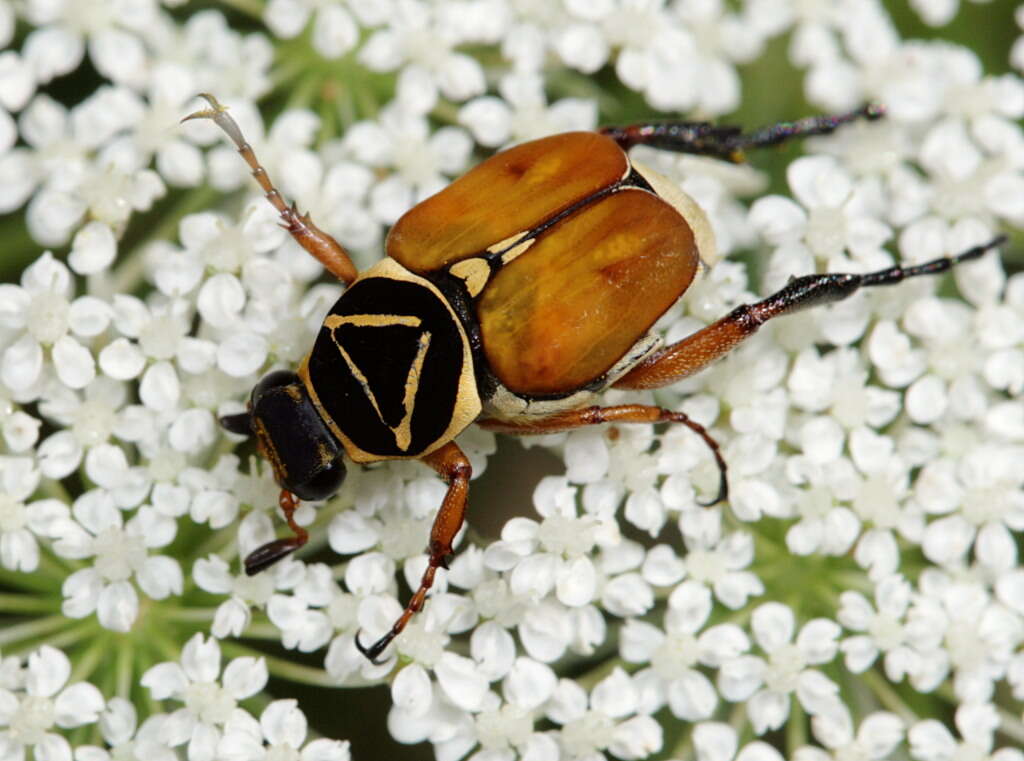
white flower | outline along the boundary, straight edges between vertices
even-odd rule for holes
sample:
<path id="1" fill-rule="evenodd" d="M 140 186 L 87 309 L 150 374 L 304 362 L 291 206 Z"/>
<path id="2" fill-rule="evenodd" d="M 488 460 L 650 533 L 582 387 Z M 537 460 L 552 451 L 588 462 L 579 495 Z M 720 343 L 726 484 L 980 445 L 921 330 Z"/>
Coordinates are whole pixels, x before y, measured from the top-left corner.
<path id="1" fill-rule="evenodd" d="M 483 92 L 485 83 L 484 72 L 477 60 L 465 54 L 454 52 L 452 48 L 464 40 L 459 39 L 460 30 L 430 5 L 419 0 L 396 0 L 394 12 L 389 15 L 387 28 L 375 31 L 359 51 L 359 60 L 370 69 L 377 71 L 400 71 L 398 79 L 399 100 L 403 93 L 416 94 L 411 98 L 405 97 L 406 104 L 415 106 L 416 112 L 423 113 L 432 108 L 439 94 L 453 101 L 463 101 Z"/>
<path id="2" fill-rule="evenodd" d="M 56 499 L 44 499 L 29 501 L 39 484 L 41 474 L 29 457 L 0 457 L 0 565 L 9 570 L 16 570 L 29 573 L 37 569 L 39 562 L 39 551 L 38 538 L 51 538 L 55 536 L 60 525 L 69 518 L 68 506 Z"/>
<path id="3" fill-rule="evenodd" d="M 683 560 L 687 577 L 711 588 L 718 600 L 731 609 L 740 609 L 750 597 L 764 593 L 764 585 L 755 573 L 745 570 L 753 560 L 754 550 L 752 536 L 741 531 L 722 535 L 721 516 L 717 511 L 698 508 L 681 514 L 679 523 L 687 549 Z"/>
<path id="4" fill-rule="evenodd" d="M 859 759 L 866 761 L 888 758 L 902 742 L 904 733 L 904 722 L 900 717 L 890 712 L 876 711 L 863 718 L 855 734 L 853 719 L 847 707 L 841 703 L 832 710 L 813 716 L 811 723 L 814 736 L 828 751 L 806 746 L 797 749 L 793 755 L 793 761 L 838 761 L 842 759 Z"/>
<path id="5" fill-rule="evenodd" d="M 87 48 L 94 66 L 105 76 L 115 81 L 138 86 L 146 74 L 144 36 L 155 24 L 158 7 L 154 0 L 119 0 L 113 3 L 91 3 L 76 10 L 70 1 L 50 3 L 41 0 L 28 0 L 25 11 L 26 18 L 36 27 L 25 41 L 25 52 L 41 84 L 71 71 L 79 65 Z"/>
<path id="6" fill-rule="evenodd" d="M 908 734 L 911 756 L 922 761 L 952 761 L 967 754 L 980 761 L 1021 761 L 1024 757 L 1024 751 L 1012 748 L 1002 748 L 993 752 L 994 734 L 1000 723 L 996 709 L 989 703 L 962 704 L 956 711 L 955 722 L 962 740 L 957 740 L 947 726 L 934 719 L 919 721 L 910 728 Z"/>
<path id="7" fill-rule="evenodd" d="M 772 746 L 760 741 L 755 741 L 747 744 L 737 753 L 739 746 L 739 738 L 735 729 L 727 724 L 718 722 L 702 722 L 694 726 L 693 733 L 694 750 L 698 761 L 783 761 L 782 755 Z"/>
<path id="8" fill-rule="evenodd" d="M 72 749 L 67 739 L 53 730 L 77 727 L 96 722 L 104 706 L 103 697 L 96 687 L 86 682 L 79 682 L 65 686 L 71 674 L 71 663 L 64 653 L 52 647 L 44 645 L 28 656 L 24 688 L 13 690 L 0 687 L 0 757 L 13 759 L 22 758 L 27 748 L 32 748 L 36 758 L 42 757 L 56 761 L 71 761 Z"/>
<path id="9" fill-rule="evenodd" d="M 662 745 L 662 728 L 652 717 L 640 712 L 639 691 L 629 675 L 617 667 L 610 675 L 596 684 L 590 694 L 576 683 L 567 679 L 560 680 L 554 694 L 546 707 L 546 716 L 561 726 L 558 738 L 564 759 L 594 759 L 594 754 L 606 750 L 614 757 L 625 760 L 642 759 L 660 750 Z"/>
<path id="10" fill-rule="evenodd" d="M 21 287 L 10 284 L 0 285 L 0 325 L 10 332 L 0 359 L 0 381 L 23 401 L 34 400 L 43 386 L 42 379 L 50 373 L 55 373 L 62 383 L 69 387 L 79 389 L 89 384 L 95 376 L 95 362 L 91 353 L 79 340 L 93 337 L 83 318 L 94 309 L 92 301 L 87 297 L 71 300 L 73 285 L 68 268 L 47 252 L 22 273 Z"/>
<path id="11" fill-rule="evenodd" d="M 72 508 L 73 521 L 63 522 L 59 529 L 60 535 L 54 546 L 56 552 L 65 557 L 79 559 L 92 558 L 93 565 L 74 572 L 65 579 L 63 589 L 65 599 L 61 610 L 70 617 L 80 618 L 96 613 L 102 626 L 116 631 L 129 631 L 137 616 L 139 603 L 133 579 L 146 595 L 157 600 L 183 592 L 183 575 L 177 560 L 163 555 L 149 555 L 149 549 L 167 546 L 176 534 L 176 523 L 144 505 L 126 522 L 110 495 L 98 488 L 78 497 Z"/>
<path id="12" fill-rule="evenodd" d="M 319 738 L 306 743 L 307 731 L 307 721 L 296 700 L 277 700 L 270 703 L 263 711 L 258 721 L 243 710 L 237 708 L 225 724 L 223 734 L 217 746 L 217 757 L 226 761 L 261 761 L 265 759 L 292 758 L 302 761 L 350 761 L 349 743 L 327 738 Z"/>
<path id="13" fill-rule="evenodd" d="M 838 686 L 820 671 L 809 667 L 829 663 L 834 657 L 838 648 L 839 625 L 827 619 L 816 619 L 808 622 L 796 634 L 794 612 L 787 606 L 775 602 L 762 604 L 754 610 L 751 621 L 755 640 L 766 654 L 767 659 L 756 656 L 740 656 L 724 663 L 720 670 L 719 690 L 730 701 L 747 701 L 747 708 L 755 729 L 759 734 L 782 725 L 789 713 L 792 693 L 807 712 L 813 715 L 833 709 L 838 701 Z"/>
<path id="14" fill-rule="evenodd" d="M 115 697 L 110 700 L 98 720 L 103 738 L 109 749 L 92 746 L 79 746 L 76 750 L 76 759 L 83 761 L 114 761 L 118 759 L 125 761 L 177 761 L 178 757 L 174 750 L 160 739 L 160 733 L 166 714 L 151 714 L 139 727 L 135 705 L 123 698 Z"/>
<path id="15" fill-rule="evenodd" d="M 344 141 L 347 151 L 360 162 L 371 167 L 389 167 L 393 173 L 376 184 L 370 194 L 370 206 L 375 216 L 384 224 L 393 224 L 407 209 L 443 188 L 447 183 L 447 176 L 456 175 L 466 168 L 473 141 L 462 128 L 446 127 L 431 133 L 425 117 L 394 104 L 388 108 L 374 122 L 358 122 L 347 131 Z"/>
<path id="16" fill-rule="evenodd" d="M 230 595 L 217 608 L 211 628 L 212 636 L 219 638 L 242 636 L 252 621 L 252 608 L 263 608 L 271 596 L 278 575 L 266 573 L 251 577 L 243 573 L 231 576 L 227 563 L 219 556 L 197 559 L 191 571 L 196 584 L 202 589 L 213 594 Z"/>
<path id="17" fill-rule="evenodd" d="M 808 457 L 792 457 L 787 464 L 787 471 L 791 480 L 803 487 L 796 490 L 793 499 L 799 520 L 788 529 L 785 539 L 790 551 L 797 555 L 806 555 L 816 552 L 832 555 L 844 555 L 859 537 L 860 523 L 852 510 L 841 503 L 848 494 L 847 489 L 855 477 L 853 465 L 846 458 L 837 458 L 821 463 L 813 461 L 812 457 L 828 457 L 829 453 L 839 453 L 829 444 L 839 438 L 829 434 L 836 433 L 829 418 L 817 418 L 804 426 L 805 438 L 804 451 L 815 454 Z M 814 431 L 816 421 L 824 422 L 828 431 Z"/>
<path id="18" fill-rule="evenodd" d="M 712 610 L 712 595 L 707 588 L 689 580 L 676 587 L 669 598 L 669 608 L 665 615 L 665 632 L 652 624 L 630 619 L 622 630 L 619 648 L 624 660 L 633 663 L 649 663 L 651 667 L 635 674 L 636 679 L 644 679 L 648 690 L 657 690 L 657 703 L 667 702 L 676 717 L 691 722 L 709 718 L 718 704 L 718 695 L 712 683 L 697 667 L 716 668 L 749 649 L 749 639 L 739 626 L 725 624 L 709 627 L 702 631 Z"/>
<path id="19" fill-rule="evenodd" d="M 325 5 L 308 0 L 272 0 L 263 10 L 263 17 L 268 27 L 278 36 L 286 39 L 296 37 L 312 19 L 312 43 L 318 53 L 328 59 L 339 58 L 354 47 L 359 38 L 359 28 L 348 9 L 340 5 L 332 4 Z"/>
<path id="20" fill-rule="evenodd" d="M 908 615 L 908 632 L 917 656 L 910 678 L 916 689 L 922 692 L 934 690 L 953 672 L 953 687 L 958 697 L 965 702 L 981 702 L 989 700 L 996 682 L 1004 677 L 1013 654 L 1024 637 L 1024 623 L 1019 615 L 994 601 L 986 588 L 974 581 L 960 580 L 934 568 L 924 570 L 919 581 L 919 593 L 915 597 Z"/>
<path id="21" fill-rule="evenodd" d="M 479 144 L 489 147 L 499 147 L 511 142 L 519 142 L 568 131 L 593 129 L 596 125 L 597 115 L 593 103 L 579 98 L 564 98 L 549 105 L 544 90 L 544 81 L 537 72 L 516 72 L 504 76 L 498 86 L 501 97 L 486 95 L 473 99 L 459 109 L 459 121 L 471 131 Z"/>
<path id="22" fill-rule="evenodd" d="M 221 656 L 219 644 L 213 639 L 205 640 L 201 634 L 196 634 L 184 645 L 180 662 L 164 662 L 152 667 L 142 675 L 141 683 L 150 690 L 152 697 L 157 700 L 181 700 L 185 705 L 166 717 L 160 729 L 160 739 L 173 747 L 188 743 L 188 756 L 195 761 L 210 761 L 214 758 L 226 724 L 236 715 L 237 702 L 255 694 L 265 687 L 268 677 L 266 664 L 263 658 L 241 657 L 233 659 L 221 672 Z"/>
<path id="23" fill-rule="evenodd" d="M 540 523 L 528 518 L 511 519 L 503 528 L 501 540 L 490 545 L 483 558 L 488 568 L 507 573 L 512 594 L 537 602 L 552 593 L 564 605 L 575 607 L 583 606 L 595 599 L 598 591 L 598 572 L 589 555 L 599 546 L 612 546 L 619 540 L 614 525 L 588 513 L 578 517 L 574 498 L 575 492 L 563 478 L 547 477 L 540 482 L 534 492 L 534 504 L 543 519 Z"/>
<path id="24" fill-rule="evenodd" d="M 877 611 L 873 609 L 870 602 L 858 592 L 848 591 L 840 595 L 841 606 L 837 613 L 837 619 L 847 629 L 865 633 L 845 638 L 840 644 L 840 649 L 844 652 L 846 665 L 853 673 L 861 673 L 871 666 L 881 652 L 885 655 L 884 665 L 887 677 L 894 682 L 900 681 L 915 665 L 915 655 L 910 646 L 910 637 L 905 620 L 911 599 L 911 589 L 909 583 L 900 575 L 891 575 L 881 580 L 875 587 L 874 595 Z"/>
<path id="25" fill-rule="evenodd" d="M 991 568 L 1005 570 L 1017 563 L 1017 551 L 1011 532 L 1024 530 L 1024 478 L 1018 466 L 1024 453 L 1017 447 L 993 445 L 980 446 L 965 454 L 960 460 L 938 459 L 927 465 L 915 484 L 915 498 L 926 512 L 945 516 L 929 523 L 923 536 L 922 549 L 934 563 L 955 564 L 973 547 L 979 562 Z"/>
<path id="26" fill-rule="evenodd" d="M 789 166 L 787 175 L 791 189 L 804 208 L 782 197 L 770 196 L 758 199 L 751 208 L 751 220 L 775 245 L 802 243 L 816 259 L 828 261 L 831 266 L 846 252 L 857 260 L 873 267 L 886 263 L 881 247 L 891 234 L 888 228 L 875 219 L 871 189 L 861 189 L 832 156 L 813 156 L 798 159 Z"/>

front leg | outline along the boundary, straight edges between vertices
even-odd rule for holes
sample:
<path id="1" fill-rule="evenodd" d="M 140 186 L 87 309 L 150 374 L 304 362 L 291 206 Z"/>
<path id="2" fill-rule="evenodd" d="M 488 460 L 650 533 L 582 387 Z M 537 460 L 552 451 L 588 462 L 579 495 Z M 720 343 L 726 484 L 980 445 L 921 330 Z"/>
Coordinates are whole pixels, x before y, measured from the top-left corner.
<path id="1" fill-rule="evenodd" d="M 293 532 L 293 536 L 274 540 L 263 545 L 254 550 L 244 560 L 246 575 L 254 576 L 276 563 L 287 555 L 305 545 L 308 540 L 308 532 L 294 521 L 294 514 L 299 505 L 299 499 L 288 490 L 284 489 L 279 494 L 279 505 L 282 510 L 288 526 Z"/>
<path id="2" fill-rule="evenodd" d="M 200 95 L 210 103 L 210 108 L 197 111 L 183 118 L 182 121 L 204 118 L 211 120 L 227 134 L 249 167 L 268 200 L 280 214 L 282 227 L 292 236 L 294 240 L 336 277 L 347 285 L 354 281 L 358 273 L 347 252 L 334 238 L 321 230 L 314 224 L 308 214 L 299 214 L 294 204 L 289 206 L 275 187 L 233 118 L 227 113 L 227 109 L 212 95 L 204 93 Z"/>
<path id="3" fill-rule="evenodd" d="M 378 657 L 395 637 L 401 633 L 413 615 L 422 609 L 439 567 L 447 568 L 447 559 L 452 553 L 452 544 L 463 524 L 467 505 L 468 483 L 472 472 L 470 463 L 459 447 L 452 441 L 421 460 L 433 468 L 448 482 L 448 490 L 432 526 L 428 548 L 429 560 L 417 590 L 389 632 L 368 647 L 364 647 L 357 636 L 355 642 L 360 652 L 375 664 L 379 664 Z"/>

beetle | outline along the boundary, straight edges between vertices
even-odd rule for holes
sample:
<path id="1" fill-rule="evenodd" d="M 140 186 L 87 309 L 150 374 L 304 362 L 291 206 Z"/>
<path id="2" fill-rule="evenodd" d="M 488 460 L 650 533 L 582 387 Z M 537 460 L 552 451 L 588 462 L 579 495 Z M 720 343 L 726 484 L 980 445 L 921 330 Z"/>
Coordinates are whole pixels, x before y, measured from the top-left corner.
<path id="1" fill-rule="evenodd" d="M 326 316 L 310 352 L 295 371 L 273 370 L 253 387 L 246 412 L 222 417 L 223 428 L 254 438 L 281 488 L 279 504 L 293 535 L 264 544 L 244 559 L 247 574 L 256 574 L 306 543 L 309 533 L 293 519 L 300 500 L 323 500 L 337 491 L 346 475 L 345 458 L 359 465 L 392 459 L 418 459 L 435 470 L 448 486 L 429 535 L 429 562 L 418 587 L 391 630 L 367 648 L 356 638 L 358 650 L 374 662 L 424 604 L 438 568 L 444 568 L 466 513 L 470 463 L 453 439 L 471 423 L 513 434 L 548 433 L 602 423 L 682 423 L 704 439 L 719 466 L 720 484 L 712 505 L 727 498 L 726 464 L 711 434 L 683 413 L 646 404 L 598 405 L 596 396 L 606 388 L 650 389 L 669 385 L 710 365 L 774 317 L 848 297 L 860 288 L 894 284 L 910 277 L 943 272 L 1004 242 L 1003 235 L 955 256 L 863 274 L 822 273 L 798 277 L 762 301 L 740 305 L 725 317 L 668 346 L 651 329 L 656 320 L 683 295 L 702 262 L 714 258 L 714 236 L 704 211 L 672 182 L 628 158 L 634 144 L 740 162 L 746 149 L 775 145 L 793 137 L 829 133 L 848 121 L 879 118 L 884 110 L 873 104 L 843 115 L 813 117 L 744 133 L 739 128 L 699 122 L 654 123 L 556 135 L 521 144 L 492 156 L 400 218 L 387 235 L 385 258 L 360 275 L 343 247 L 282 199 L 233 119 L 211 94 L 201 95 L 211 106 L 184 117 L 211 119 L 230 137 L 291 236 L 347 287 Z"/>

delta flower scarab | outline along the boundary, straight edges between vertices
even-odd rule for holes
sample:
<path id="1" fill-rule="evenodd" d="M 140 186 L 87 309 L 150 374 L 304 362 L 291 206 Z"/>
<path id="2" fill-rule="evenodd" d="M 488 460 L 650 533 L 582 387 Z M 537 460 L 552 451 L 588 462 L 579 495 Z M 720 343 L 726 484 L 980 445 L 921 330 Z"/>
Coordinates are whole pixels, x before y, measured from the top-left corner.
<path id="1" fill-rule="evenodd" d="M 389 632 L 369 646 L 355 644 L 373 662 L 424 605 L 438 568 L 445 567 L 466 514 L 471 464 L 453 439 L 471 424 L 512 434 L 550 433 L 604 423 L 682 423 L 705 441 L 720 470 L 719 490 L 705 505 L 728 499 L 726 464 L 713 437 L 684 413 L 646 404 L 599 405 L 599 394 L 606 389 L 651 389 L 670 385 L 721 358 L 771 318 L 847 298 L 861 288 L 895 284 L 912 277 L 943 272 L 1004 242 L 1003 235 L 951 257 L 860 274 L 824 273 L 795 278 L 764 300 L 739 306 L 719 320 L 668 346 L 651 328 L 691 284 L 700 267 L 715 260 L 715 239 L 704 210 L 673 183 L 628 157 L 628 150 L 637 145 L 740 162 L 745 152 L 803 136 L 828 133 L 855 119 L 879 119 L 884 110 L 873 105 L 839 116 L 814 117 L 752 131 L 700 122 L 653 123 L 561 134 L 527 142 L 496 154 L 402 216 L 387 235 L 385 259 L 359 274 L 344 248 L 281 197 L 233 119 L 212 95 L 203 95 L 210 107 L 185 117 L 212 119 L 231 138 L 292 237 L 348 287 L 327 314 L 312 349 L 295 371 L 274 370 L 253 387 L 247 411 L 221 418 L 227 431 L 254 436 L 281 489 L 279 504 L 294 535 L 261 545 L 245 559 L 246 572 L 254 575 L 306 543 L 309 533 L 293 520 L 299 501 L 327 499 L 339 488 L 346 475 L 345 459 L 361 464 L 393 459 L 418 459 L 433 468 L 449 485 L 429 535 L 429 562 L 416 591 Z"/>

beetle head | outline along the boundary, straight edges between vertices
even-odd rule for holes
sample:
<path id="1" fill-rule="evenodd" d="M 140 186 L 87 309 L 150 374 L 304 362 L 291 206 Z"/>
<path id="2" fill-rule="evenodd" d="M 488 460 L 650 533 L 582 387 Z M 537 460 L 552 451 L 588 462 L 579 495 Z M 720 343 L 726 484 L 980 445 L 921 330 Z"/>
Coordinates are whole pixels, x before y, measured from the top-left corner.
<path id="1" fill-rule="evenodd" d="M 304 500 L 320 500 L 332 496 L 340 487 L 347 473 L 340 445 L 323 421 L 313 405 L 303 383 L 294 372 L 279 370 L 270 373 L 260 380 L 253 389 L 247 412 L 222 417 L 220 422 L 227 431 L 242 435 L 255 435 L 260 452 L 271 464 L 277 484 Z"/>

